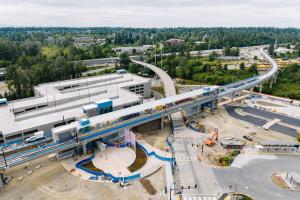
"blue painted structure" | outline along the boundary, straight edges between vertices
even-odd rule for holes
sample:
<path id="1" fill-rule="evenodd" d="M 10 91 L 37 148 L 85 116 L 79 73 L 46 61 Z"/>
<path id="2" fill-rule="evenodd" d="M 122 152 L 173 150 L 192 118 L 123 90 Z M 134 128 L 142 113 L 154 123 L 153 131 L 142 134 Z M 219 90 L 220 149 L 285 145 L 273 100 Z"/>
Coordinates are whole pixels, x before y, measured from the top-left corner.
<path id="1" fill-rule="evenodd" d="M 125 182 L 133 181 L 144 177 L 141 176 L 141 173 L 137 173 L 133 175 L 124 177 L 118 177 L 111 175 L 113 174 L 102 172 L 96 172 L 88 169 L 82 166 L 84 164 L 88 162 L 92 161 L 95 155 L 93 154 L 92 156 L 77 163 L 75 166 L 80 169 L 93 175 L 98 176 L 103 176 L 111 180 L 115 183 L 120 181 Z M 146 148 L 137 142 L 136 145 L 144 151 L 147 155 L 148 156 L 154 156 L 160 160 L 170 162 L 172 163 L 174 159 L 174 158 L 163 157 L 158 155 L 153 151 L 152 152 L 148 152 Z M 124 145 L 126 146 L 125 142 Z M 93 177 L 92 179 L 94 179 Z"/>
<path id="2" fill-rule="evenodd" d="M 104 114 L 110 112 L 112 112 L 113 108 L 113 103 L 111 99 L 104 99 L 100 101 L 96 101 L 95 103 L 97 106 L 97 114 L 99 115 Z"/>
<path id="3" fill-rule="evenodd" d="M 5 98 L 1 98 L 0 101 L 0 105 L 6 105 L 7 103 L 7 99 Z"/>
<path id="4" fill-rule="evenodd" d="M 85 128 L 90 126 L 90 120 L 87 118 L 82 119 L 80 120 L 80 124 L 81 128 Z"/>

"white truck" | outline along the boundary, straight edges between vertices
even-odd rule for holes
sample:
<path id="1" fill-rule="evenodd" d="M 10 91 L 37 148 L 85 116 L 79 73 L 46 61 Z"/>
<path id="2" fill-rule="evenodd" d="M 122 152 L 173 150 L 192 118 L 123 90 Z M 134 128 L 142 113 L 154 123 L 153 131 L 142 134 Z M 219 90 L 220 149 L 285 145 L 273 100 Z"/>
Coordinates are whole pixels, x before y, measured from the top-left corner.
<path id="1" fill-rule="evenodd" d="M 45 137 L 44 131 L 41 131 L 34 133 L 34 135 L 28 138 L 27 137 L 25 141 L 28 143 L 36 141 L 42 139 L 46 138 Z"/>

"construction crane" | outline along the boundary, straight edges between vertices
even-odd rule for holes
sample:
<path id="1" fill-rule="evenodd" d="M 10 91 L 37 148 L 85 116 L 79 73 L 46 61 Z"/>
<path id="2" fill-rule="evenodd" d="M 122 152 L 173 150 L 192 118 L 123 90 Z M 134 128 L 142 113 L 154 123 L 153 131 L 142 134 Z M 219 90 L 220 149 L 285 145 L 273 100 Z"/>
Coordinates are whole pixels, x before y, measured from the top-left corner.
<path id="1" fill-rule="evenodd" d="M 216 128 L 215 127 L 213 135 L 212 136 L 212 137 L 207 138 L 205 141 L 205 145 L 210 146 L 214 146 L 215 145 L 215 141 L 218 141 L 218 129 Z"/>

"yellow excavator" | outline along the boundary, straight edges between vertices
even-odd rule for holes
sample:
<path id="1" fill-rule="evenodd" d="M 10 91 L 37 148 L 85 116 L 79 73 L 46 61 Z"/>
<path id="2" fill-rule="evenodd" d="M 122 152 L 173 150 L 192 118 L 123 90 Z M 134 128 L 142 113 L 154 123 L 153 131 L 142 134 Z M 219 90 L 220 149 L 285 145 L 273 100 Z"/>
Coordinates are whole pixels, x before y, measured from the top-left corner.
<path id="1" fill-rule="evenodd" d="M 207 138 L 205 141 L 205 145 L 210 146 L 214 146 L 215 145 L 215 141 L 218 141 L 218 129 L 216 128 L 215 127 L 213 135 L 212 136 L 212 137 Z"/>

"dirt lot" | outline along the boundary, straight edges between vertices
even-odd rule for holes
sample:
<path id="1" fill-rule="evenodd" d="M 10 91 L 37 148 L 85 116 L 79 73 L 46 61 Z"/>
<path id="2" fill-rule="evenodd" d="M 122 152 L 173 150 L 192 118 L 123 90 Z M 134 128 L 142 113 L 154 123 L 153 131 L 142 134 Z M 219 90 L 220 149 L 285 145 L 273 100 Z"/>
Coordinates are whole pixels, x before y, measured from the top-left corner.
<path id="1" fill-rule="evenodd" d="M 69 174 L 63 167 L 60 162 L 55 160 L 51 161 L 46 157 L 33 161 L 30 166 L 29 163 L 26 171 L 23 165 L 8 170 L 5 174 L 13 177 L 12 181 L 9 184 L 0 194 L 0 199 L 13 200 L 42 200 L 46 199 L 61 200 L 92 200 L 96 199 L 101 200 L 130 200 L 153 199 L 157 200 L 164 199 L 163 195 L 163 191 L 165 184 L 165 177 L 163 168 L 154 174 L 147 178 L 151 183 L 157 192 L 156 195 L 149 195 L 141 183 L 137 181 L 132 183 L 125 188 L 121 188 L 118 184 L 106 183 L 98 183 L 82 180 Z M 21 175 L 26 177 L 21 181 L 17 180 Z M 31 170 L 34 172 L 28 176 L 26 172 Z M 34 168 L 38 165 L 42 165 L 40 169 Z"/>
<path id="2" fill-rule="evenodd" d="M 167 142 L 166 143 L 170 130 L 168 120 L 165 120 L 164 127 L 165 128 L 161 131 L 162 130 L 157 130 L 149 132 L 143 133 L 136 133 L 137 139 L 139 140 L 143 140 L 153 146 L 162 150 L 164 150 L 168 149 Z"/>
<path id="3" fill-rule="evenodd" d="M 286 135 L 269 130 L 265 130 L 261 127 L 256 126 L 252 124 L 236 119 L 232 117 L 227 113 L 223 107 L 219 107 L 215 115 L 207 114 L 205 118 L 201 118 L 195 119 L 201 122 L 200 123 L 205 125 L 207 132 L 212 132 L 214 128 L 218 128 L 219 132 L 219 137 L 220 139 L 228 137 L 232 137 L 241 138 L 245 135 L 250 135 L 254 137 L 254 142 L 247 141 L 247 145 L 257 144 L 259 140 L 263 139 L 270 140 L 278 140 L 291 141 L 295 141 L 295 138 L 290 137 Z"/>
<path id="4" fill-rule="evenodd" d="M 218 164 L 217 159 L 221 156 L 226 154 L 227 150 L 220 145 L 220 141 L 224 138 L 239 138 L 243 139 L 243 135 L 248 135 L 253 137 L 253 141 L 243 140 L 246 141 L 246 145 L 252 146 L 259 143 L 260 140 L 270 140 L 291 141 L 295 141 L 295 138 L 290 137 L 270 130 L 269 131 L 265 130 L 261 127 L 256 126 L 246 122 L 236 119 L 232 117 L 226 112 L 224 108 L 220 106 L 215 114 L 206 114 L 204 118 L 198 117 L 194 118 L 196 122 L 201 122 L 199 123 L 205 125 L 206 133 L 204 137 L 212 136 L 213 129 L 218 127 L 219 133 L 219 140 L 214 147 L 209 147 L 204 145 L 203 150 L 203 156 L 201 146 L 194 147 L 200 160 L 208 164 L 216 165 Z"/>

